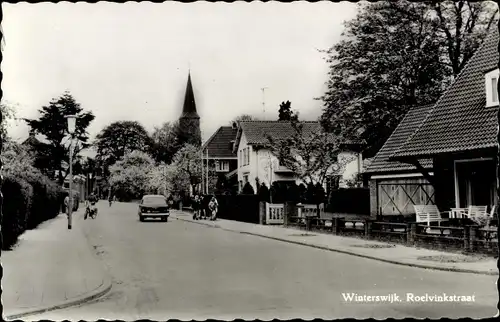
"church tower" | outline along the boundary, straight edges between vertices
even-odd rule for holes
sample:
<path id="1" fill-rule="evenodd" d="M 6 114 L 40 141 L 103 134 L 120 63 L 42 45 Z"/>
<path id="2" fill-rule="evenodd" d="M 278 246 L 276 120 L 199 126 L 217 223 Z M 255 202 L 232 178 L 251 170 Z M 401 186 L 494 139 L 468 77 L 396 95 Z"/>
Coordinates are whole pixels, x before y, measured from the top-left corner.
<path id="1" fill-rule="evenodd" d="M 192 84 L 190 73 L 189 72 L 183 108 L 182 113 L 179 119 L 179 132 L 178 139 L 180 144 L 184 144 L 187 143 L 198 146 L 201 146 L 201 141 L 200 118 L 196 109 L 196 104 Z"/>

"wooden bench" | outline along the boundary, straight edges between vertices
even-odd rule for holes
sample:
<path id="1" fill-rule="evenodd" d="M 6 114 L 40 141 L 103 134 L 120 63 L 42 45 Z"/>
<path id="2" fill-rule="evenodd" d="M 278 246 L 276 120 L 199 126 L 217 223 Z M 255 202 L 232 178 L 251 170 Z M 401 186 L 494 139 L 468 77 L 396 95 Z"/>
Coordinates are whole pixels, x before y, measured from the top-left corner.
<path id="1" fill-rule="evenodd" d="M 413 205 L 416 213 L 416 223 L 426 223 L 429 228 L 432 223 L 437 223 L 440 227 L 442 222 L 449 222 L 449 218 L 443 218 L 442 215 L 444 213 L 449 213 L 447 212 L 440 212 L 437 207 L 438 206 L 432 205 Z"/>

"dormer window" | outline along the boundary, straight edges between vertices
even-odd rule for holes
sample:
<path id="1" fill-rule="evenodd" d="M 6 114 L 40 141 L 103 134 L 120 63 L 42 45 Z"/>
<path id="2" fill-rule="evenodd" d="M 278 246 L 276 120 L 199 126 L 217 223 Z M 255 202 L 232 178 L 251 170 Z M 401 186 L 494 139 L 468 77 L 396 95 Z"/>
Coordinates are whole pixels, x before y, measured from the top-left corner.
<path id="1" fill-rule="evenodd" d="M 499 69 L 496 69 L 486 73 L 485 77 L 486 95 L 486 105 L 487 107 L 491 107 L 499 105 L 498 85 L 499 75 Z"/>
<path id="2" fill-rule="evenodd" d="M 495 77 L 493 77 L 491 82 L 492 88 L 492 101 L 498 103 L 498 79 Z"/>

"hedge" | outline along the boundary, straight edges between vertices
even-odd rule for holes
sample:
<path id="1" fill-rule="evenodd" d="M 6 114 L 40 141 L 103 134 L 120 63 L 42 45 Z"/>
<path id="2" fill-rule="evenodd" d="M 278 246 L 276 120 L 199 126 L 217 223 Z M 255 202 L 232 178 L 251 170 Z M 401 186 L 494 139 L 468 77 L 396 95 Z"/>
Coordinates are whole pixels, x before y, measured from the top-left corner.
<path id="1" fill-rule="evenodd" d="M 4 198 L 3 202 L 2 233 L 3 240 L 2 243 L 2 249 L 9 249 L 16 243 L 17 237 L 25 231 L 27 227 L 27 223 L 32 202 L 33 190 L 32 186 L 24 179 L 7 175 L 4 179 L 2 186 L 2 190 Z"/>
<path id="2" fill-rule="evenodd" d="M 32 173 L 23 175 L 24 179 L 33 186 L 33 199 L 29 213 L 28 222 L 28 229 L 33 229 L 41 223 L 58 215 L 61 203 L 61 194 L 62 192 L 56 184 L 52 182 L 45 176 L 41 174 Z"/>
<path id="3" fill-rule="evenodd" d="M 34 228 L 41 223 L 47 220 L 55 217 L 59 214 L 62 194 L 62 189 L 42 174 L 34 172 L 27 172 L 20 174 L 7 174 L 4 179 L 2 190 L 4 196 L 3 205 L 2 230 L 2 249 L 10 249 L 17 241 L 18 236 L 22 234 L 25 230 Z"/>

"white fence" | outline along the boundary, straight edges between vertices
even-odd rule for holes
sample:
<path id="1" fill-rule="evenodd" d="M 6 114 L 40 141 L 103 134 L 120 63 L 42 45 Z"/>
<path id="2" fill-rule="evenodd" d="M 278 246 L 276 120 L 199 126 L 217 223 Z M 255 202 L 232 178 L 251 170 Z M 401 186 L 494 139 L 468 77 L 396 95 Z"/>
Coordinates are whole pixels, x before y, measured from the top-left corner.
<path id="1" fill-rule="evenodd" d="M 284 204 L 272 204 L 266 203 L 266 224 L 277 224 L 281 225 L 284 224 Z"/>
<path id="2" fill-rule="evenodd" d="M 297 205 L 298 213 L 298 217 L 323 217 L 320 215 L 324 215 L 324 203 L 323 203 L 319 205 L 319 209 L 320 213 L 318 216 L 318 209 L 317 205 L 309 204 L 307 204 Z"/>

